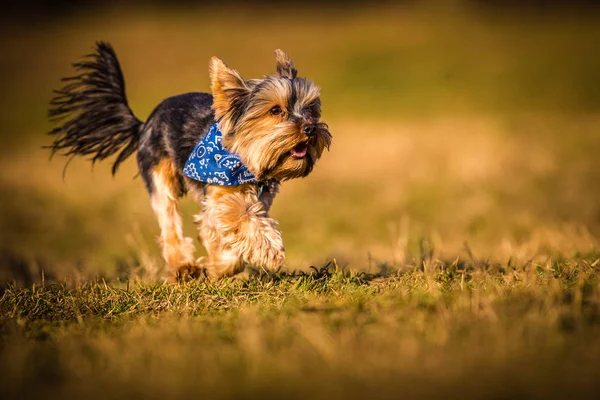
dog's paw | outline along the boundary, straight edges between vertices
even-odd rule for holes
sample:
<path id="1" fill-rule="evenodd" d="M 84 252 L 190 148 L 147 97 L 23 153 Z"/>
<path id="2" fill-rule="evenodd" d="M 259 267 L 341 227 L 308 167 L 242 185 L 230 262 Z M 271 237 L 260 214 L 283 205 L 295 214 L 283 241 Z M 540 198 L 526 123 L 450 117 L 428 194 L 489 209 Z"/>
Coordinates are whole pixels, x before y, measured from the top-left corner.
<path id="1" fill-rule="evenodd" d="M 189 265 L 184 265 L 179 267 L 175 274 L 174 280 L 177 282 L 184 282 L 197 279 L 206 275 L 206 273 L 204 269 L 192 264 L 187 264 Z"/>
<path id="2" fill-rule="evenodd" d="M 254 264 L 261 266 L 265 271 L 270 272 L 277 272 L 284 266 L 285 262 L 285 253 L 283 248 L 271 246 L 267 251 L 263 252 L 261 259 Z"/>
<path id="3" fill-rule="evenodd" d="M 224 277 L 231 277 L 244 271 L 246 265 L 238 254 L 229 249 L 222 249 L 219 253 L 215 254 L 210 257 L 202 257 L 197 260 L 197 264 L 201 265 L 204 269 L 206 277 L 210 279 L 218 279 Z"/>

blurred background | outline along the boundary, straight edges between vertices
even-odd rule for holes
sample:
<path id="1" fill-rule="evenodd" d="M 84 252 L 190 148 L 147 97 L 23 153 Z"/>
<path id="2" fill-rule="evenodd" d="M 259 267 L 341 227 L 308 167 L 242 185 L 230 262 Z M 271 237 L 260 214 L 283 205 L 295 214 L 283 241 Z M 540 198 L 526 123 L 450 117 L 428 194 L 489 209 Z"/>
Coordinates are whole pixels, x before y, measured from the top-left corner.
<path id="1" fill-rule="evenodd" d="M 66 2 L 19 1 L 1 15 L 0 75 L 2 91 L 0 106 L 0 284 L 14 281 L 24 283 L 45 279 L 122 278 L 141 275 L 160 280 L 164 269 L 155 240 L 159 230 L 132 156 L 113 179 L 108 161 L 92 167 L 88 161 L 73 159 L 63 178 L 64 158 L 49 159 L 46 111 L 53 89 L 61 87 L 60 78 L 74 74 L 71 64 L 92 51 L 96 40 L 110 41 L 120 58 L 131 108 L 142 121 L 163 98 L 190 91 L 209 91 L 208 60 L 216 54 L 248 79 L 275 72 L 273 49 L 281 48 L 293 57 L 301 75 L 314 80 L 322 87 L 323 118 L 330 126 L 335 142 L 309 178 L 285 183 L 272 211 L 283 232 L 290 269 L 303 269 L 332 260 L 356 270 L 376 271 L 384 265 L 400 267 L 414 263 L 426 253 L 439 258 L 474 257 L 502 262 L 598 250 L 600 222 L 600 9 L 593 2 L 527 1 L 348 2 L 310 1 L 284 6 L 281 2 L 103 1 L 78 0 Z M 191 216 L 198 208 L 190 199 L 182 202 L 186 234 L 196 237 Z"/>

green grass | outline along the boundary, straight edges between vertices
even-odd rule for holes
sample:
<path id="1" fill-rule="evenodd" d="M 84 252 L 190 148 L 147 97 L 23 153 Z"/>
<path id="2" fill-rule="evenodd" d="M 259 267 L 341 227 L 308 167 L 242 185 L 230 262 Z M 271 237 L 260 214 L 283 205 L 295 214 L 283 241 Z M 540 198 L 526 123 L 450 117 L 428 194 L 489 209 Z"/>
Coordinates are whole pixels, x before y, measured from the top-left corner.
<path id="1" fill-rule="evenodd" d="M 477 260 L 458 260 L 448 263 L 425 257 L 424 262 L 380 274 L 342 272 L 332 266 L 311 273 L 251 276 L 244 280 L 227 280 L 181 284 L 87 283 L 75 288 L 65 284 L 6 289 L 0 301 L 3 348 L 0 360 L 4 392 L 49 398 L 117 398 L 139 396 L 146 398 L 363 398 L 372 396 L 387 398 L 584 398 L 598 390 L 598 364 L 600 357 L 600 258 L 590 255 L 523 265 L 492 265 Z"/>

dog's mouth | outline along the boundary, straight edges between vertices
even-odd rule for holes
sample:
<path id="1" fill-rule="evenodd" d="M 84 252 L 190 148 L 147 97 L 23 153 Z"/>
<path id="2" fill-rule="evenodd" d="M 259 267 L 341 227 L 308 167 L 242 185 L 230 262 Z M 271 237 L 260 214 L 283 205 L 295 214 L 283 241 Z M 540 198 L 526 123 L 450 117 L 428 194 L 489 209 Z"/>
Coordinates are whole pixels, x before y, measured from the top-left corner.
<path id="1" fill-rule="evenodd" d="M 291 156 L 297 159 L 302 159 L 306 157 L 308 150 L 308 146 L 306 142 L 304 142 L 297 145 L 291 150 Z"/>

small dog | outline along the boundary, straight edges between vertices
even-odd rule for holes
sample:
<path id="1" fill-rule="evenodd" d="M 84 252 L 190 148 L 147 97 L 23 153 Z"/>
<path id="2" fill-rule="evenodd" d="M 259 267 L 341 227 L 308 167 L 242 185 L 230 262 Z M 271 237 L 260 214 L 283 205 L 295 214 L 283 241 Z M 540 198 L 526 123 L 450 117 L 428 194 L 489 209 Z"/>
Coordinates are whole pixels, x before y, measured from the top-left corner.
<path id="1" fill-rule="evenodd" d="M 154 109 L 146 122 L 136 119 L 128 105 L 122 73 L 115 52 L 108 43 L 98 42 L 94 53 L 81 62 L 72 65 L 79 71 L 77 76 L 63 79 L 65 85 L 51 101 L 50 118 L 58 126 L 49 133 L 55 137 L 51 146 L 52 154 L 91 156 L 92 163 L 117 154 L 112 169 L 113 175 L 121 163 L 136 151 L 139 170 L 150 196 L 151 204 L 161 229 L 159 242 L 172 279 L 196 277 L 204 270 L 211 277 L 231 276 L 242 271 L 248 263 L 273 272 L 284 265 L 284 248 L 277 222 L 267 215 L 282 181 L 307 176 L 332 140 L 327 124 L 320 122 L 321 113 L 320 90 L 313 82 L 297 77 L 297 71 L 290 57 L 276 49 L 277 73 L 260 79 L 245 80 L 219 58 L 211 57 L 209 69 L 212 95 L 207 93 L 189 93 L 167 98 Z M 200 240 L 208 252 L 208 257 L 195 261 L 193 240 L 183 236 L 181 217 L 176 202 L 187 192 L 203 207 L 195 218 Z"/>

